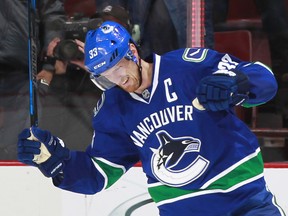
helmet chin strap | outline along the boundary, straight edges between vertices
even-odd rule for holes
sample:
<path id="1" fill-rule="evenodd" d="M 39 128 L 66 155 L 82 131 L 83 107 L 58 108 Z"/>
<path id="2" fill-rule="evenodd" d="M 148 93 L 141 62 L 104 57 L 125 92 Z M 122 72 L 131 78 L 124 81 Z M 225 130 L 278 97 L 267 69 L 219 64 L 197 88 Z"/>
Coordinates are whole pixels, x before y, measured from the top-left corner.
<path id="1" fill-rule="evenodd" d="M 139 84 L 138 89 L 142 84 L 142 70 L 141 59 L 140 57 L 138 61 L 136 57 L 130 49 L 127 54 L 128 59 L 132 61 L 136 64 L 138 68 L 139 80 Z M 148 99 L 150 97 L 150 93 L 148 89 L 146 89 L 141 93 L 143 97 L 143 98 Z"/>
<path id="2" fill-rule="evenodd" d="M 139 58 L 139 65 L 136 61 L 136 65 L 138 66 L 139 80 L 139 88 L 142 84 L 142 69 L 141 62 L 141 58 Z M 144 89 L 142 93 L 141 93 L 143 98 L 145 99 L 149 99 L 150 97 L 150 91 L 148 89 Z"/>
<path id="3" fill-rule="evenodd" d="M 139 63 L 136 62 L 137 67 L 138 67 L 139 81 L 139 88 L 142 84 L 142 71 L 141 58 L 139 58 Z"/>
<path id="4" fill-rule="evenodd" d="M 132 61 L 136 64 L 138 68 L 139 78 L 139 87 L 141 86 L 142 82 L 142 69 L 141 62 L 141 58 L 139 58 L 139 61 L 136 57 L 132 52 L 130 49 L 127 53 L 125 58 Z"/>

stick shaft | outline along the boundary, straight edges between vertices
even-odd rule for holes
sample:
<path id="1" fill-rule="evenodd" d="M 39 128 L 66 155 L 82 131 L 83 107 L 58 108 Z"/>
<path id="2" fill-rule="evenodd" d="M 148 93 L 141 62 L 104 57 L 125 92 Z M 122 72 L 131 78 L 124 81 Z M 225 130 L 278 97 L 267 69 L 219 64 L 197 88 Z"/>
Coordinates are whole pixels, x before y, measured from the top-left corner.
<path id="1" fill-rule="evenodd" d="M 37 37 L 35 24 L 36 12 L 36 4 L 35 0 L 28 0 L 28 29 L 29 27 L 28 34 L 28 51 L 29 79 L 29 102 L 30 122 L 31 126 L 38 126 L 38 122 L 37 101 L 37 94 L 36 96 L 37 82 L 36 78 L 37 72 L 37 43 L 36 45 Z"/>

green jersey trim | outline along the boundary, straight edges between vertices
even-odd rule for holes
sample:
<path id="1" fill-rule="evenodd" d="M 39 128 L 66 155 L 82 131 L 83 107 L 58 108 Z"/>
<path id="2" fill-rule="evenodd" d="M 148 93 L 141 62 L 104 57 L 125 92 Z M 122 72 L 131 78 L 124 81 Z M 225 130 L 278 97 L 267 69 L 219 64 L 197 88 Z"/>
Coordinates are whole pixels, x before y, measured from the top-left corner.
<path id="1" fill-rule="evenodd" d="M 102 158 L 98 158 L 94 157 L 92 159 L 94 164 L 97 169 L 103 176 L 105 180 L 104 186 L 104 190 L 108 188 L 116 182 L 126 171 L 125 167 L 121 165 L 116 164 Z"/>
<path id="2" fill-rule="evenodd" d="M 258 106 L 265 104 L 266 103 L 252 104 L 246 103 L 244 102 L 241 106 L 245 108 L 250 108 Z"/>
<path id="3" fill-rule="evenodd" d="M 159 206 L 160 205 L 188 198 L 207 194 L 216 193 L 227 193 L 232 191 L 244 185 L 252 182 L 263 177 L 263 173 L 264 169 L 262 157 L 259 147 L 255 152 L 248 156 L 243 159 L 222 172 L 207 182 L 199 189 L 191 190 L 186 190 L 179 188 L 172 187 L 160 184 L 150 184 L 148 190 L 155 203 Z"/>

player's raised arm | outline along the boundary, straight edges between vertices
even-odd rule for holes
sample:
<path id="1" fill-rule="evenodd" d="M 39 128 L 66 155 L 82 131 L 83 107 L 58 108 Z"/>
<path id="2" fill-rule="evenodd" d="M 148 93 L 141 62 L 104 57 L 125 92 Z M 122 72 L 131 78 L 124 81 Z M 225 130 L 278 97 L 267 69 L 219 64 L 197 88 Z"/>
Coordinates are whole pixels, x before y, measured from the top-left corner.
<path id="1" fill-rule="evenodd" d="M 273 73 L 269 67 L 264 64 L 260 62 L 253 62 L 246 64 L 248 63 L 243 62 L 238 65 L 236 69 L 243 72 L 249 79 L 249 99 L 244 102 L 243 106 L 247 107 L 256 106 L 267 102 L 273 98 L 276 94 L 278 89 L 278 85 L 275 77 Z"/>
<path id="2" fill-rule="evenodd" d="M 277 91 L 277 83 L 273 73 L 267 66 L 260 62 L 244 62 L 230 55 L 218 53 L 214 51 L 208 51 L 207 63 L 211 69 L 202 76 L 197 87 L 197 99 L 202 106 L 207 110 L 214 111 L 226 110 L 234 106 L 241 105 L 247 107 L 256 106 L 265 103 L 273 98 Z"/>
<path id="3" fill-rule="evenodd" d="M 197 97 L 201 105 L 206 109 L 212 111 L 216 111 L 229 109 L 231 107 L 242 104 L 244 102 L 249 99 L 249 92 L 250 88 L 249 81 L 248 77 L 243 73 L 234 69 L 235 70 L 228 71 L 224 73 L 216 73 L 212 75 L 205 77 L 201 79 L 197 89 Z"/>

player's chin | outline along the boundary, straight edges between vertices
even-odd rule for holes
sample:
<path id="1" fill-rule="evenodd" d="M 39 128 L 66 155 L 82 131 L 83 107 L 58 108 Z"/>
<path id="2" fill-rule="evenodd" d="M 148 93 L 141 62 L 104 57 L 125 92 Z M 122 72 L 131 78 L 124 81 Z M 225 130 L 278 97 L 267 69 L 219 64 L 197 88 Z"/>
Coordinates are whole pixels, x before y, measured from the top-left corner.
<path id="1" fill-rule="evenodd" d="M 131 93 L 136 91 L 139 87 L 139 83 L 137 82 L 129 82 L 123 85 L 120 85 L 121 88 L 127 92 Z"/>
<path id="2" fill-rule="evenodd" d="M 123 86 L 119 86 L 125 91 L 131 93 L 136 91 L 138 87 L 134 86 L 129 86 L 131 85 L 127 86 L 129 85 L 125 85 Z"/>

